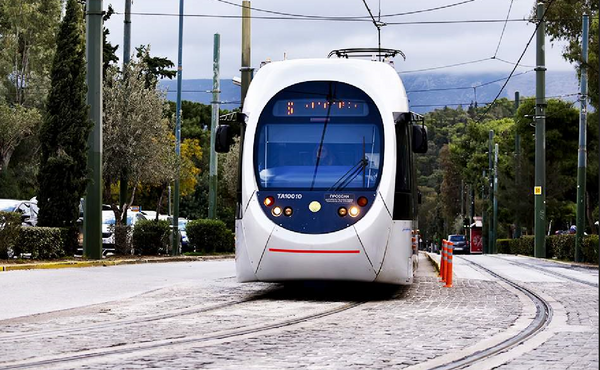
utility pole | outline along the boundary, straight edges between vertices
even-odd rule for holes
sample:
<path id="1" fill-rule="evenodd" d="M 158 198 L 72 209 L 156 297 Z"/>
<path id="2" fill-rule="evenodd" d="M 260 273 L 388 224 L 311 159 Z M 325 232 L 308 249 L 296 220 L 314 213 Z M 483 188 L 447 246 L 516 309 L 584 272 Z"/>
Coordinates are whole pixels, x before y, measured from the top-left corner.
<path id="1" fill-rule="evenodd" d="M 253 74 L 253 68 L 251 68 L 251 2 L 246 0 L 242 2 L 242 65 L 240 70 L 241 72 L 241 103 L 243 105 Z"/>
<path id="2" fill-rule="evenodd" d="M 102 0 L 87 0 L 86 11 L 86 47 L 87 69 L 87 82 L 88 88 L 87 101 L 90 106 L 90 118 L 94 125 L 88 140 L 88 165 L 91 175 L 86 191 L 84 215 L 84 243 L 83 250 L 86 257 L 93 259 L 102 259 L 102 230 L 101 223 L 102 217 L 101 213 L 102 207 L 102 67 L 103 45 L 103 9 Z"/>
<path id="3" fill-rule="evenodd" d="M 486 254 L 488 253 L 487 249 L 488 249 L 486 230 L 487 224 L 487 216 L 486 218 L 487 210 L 487 204 L 486 193 L 487 183 L 486 170 L 483 170 L 483 175 L 482 173 L 483 178 L 482 195 L 482 239 L 483 253 Z"/>
<path id="4" fill-rule="evenodd" d="M 489 212 L 489 208 L 490 204 L 494 202 L 494 193 L 493 189 L 494 179 L 493 153 L 494 143 L 494 131 L 490 129 L 489 133 L 488 148 L 488 165 L 489 180 L 488 184 L 489 188 L 488 192 L 490 201 L 489 203 L 486 203 L 486 213 Z M 494 229 L 494 220 L 493 213 L 488 226 L 488 238 L 487 253 L 493 253 L 493 241 L 495 240 Z"/>
<path id="5" fill-rule="evenodd" d="M 534 256 L 540 258 L 546 258 L 546 246 L 545 242 L 546 226 L 546 183 L 545 122 L 546 109 L 545 90 L 545 22 L 542 20 L 545 12 L 543 2 L 538 2 L 537 7 L 537 17 L 539 24 L 537 31 L 536 66 L 536 89 L 535 144 L 535 178 L 534 187 L 535 221 L 534 225 L 535 233 L 535 239 Z"/>
<path id="6" fill-rule="evenodd" d="M 578 181 L 577 192 L 576 225 L 575 258 L 575 262 L 580 262 L 583 260 L 582 249 L 582 245 L 585 227 L 585 209 L 587 157 L 587 148 L 586 144 L 587 138 L 587 90 L 588 86 L 587 75 L 588 51 L 588 46 L 589 38 L 588 34 L 589 22 L 589 16 L 584 13 L 582 21 L 582 56 L 580 84 L 581 93 L 580 98 L 579 143 L 577 181 Z"/>
<path id="7" fill-rule="evenodd" d="M 521 160 L 520 156 L 521 148 L 521 139 L 518 130 L 515 134 L 515 187 L 518 195 L 520 189 L 521 179 L 520 180 L 521 173 L 520 168 Z M 516 212 L 515 227 L 514 238 L 520 238 L 522 231 L 521 232 L 520 213 L 518 206 Z M 520 105 L 520 95 L 517 90 L 515 93 L 515 116 L 517 112 Z"/>
<path id="8" fill-rule="evenodd" d="M 177 88 L 176 113 L 176 125 L 175 129 L 176 147 L 176 154 L 179 160 L 180 158 L 181 130 L 181 105 L 182 83 L 182 71 L 183 27 L 184 0 L 180 0 L 179 13 L 179 25 L 178 48 Z M 179 255 L 179 237 L 178 227 L 180 192 L 180 166 L 178 162 L 175 178 L 173 208 L 172 252 L 170 253 L 174 256 Z"/>
<path id="9" fill-rule="evenodd" d="M 499 147 L 497 143 L 495 145 L 494 168 L 494 178 L 493 191 L 494 195 L 493 202 L 493 221 L 492 225 L 493 233 L 493 237 L 491 240 L 491 254 L 497 254 L 497 245 L 496 241 L 497 235 L 498 210 L 498 165 Z"/>
<path id="10" fill-rule="evenodd" d="M 131 44 L 131 8 L 132 0 L 125 0 L 124 34 L 123 51 L 123 73 L 125 73 L 128 63 L 129 65 L 131 54 L 130 50 Z M 120 183 L 119 202 L 121 209 L 123 212 L 122 216 L 123 221 L 127 219 L 126 211 L 124 208 L 124 204 L 127 203 L 128 187 L 128 175 L 126 171 L 121 174 Z"/>
<path id="11" fill-rule="evenodd" d="M 217 32 L 214 36 L 213 65 L 213 98 L 212 105 L 211 128 L 210 161 L 209 188 L 209 201 L 208 218 L 213 219 L 217 219 L 217 214 L 216 210 L 217 206 L 217 154 L 215 150 L 216 129 L 219 119 L 220 79 L 220 36 Z"/>

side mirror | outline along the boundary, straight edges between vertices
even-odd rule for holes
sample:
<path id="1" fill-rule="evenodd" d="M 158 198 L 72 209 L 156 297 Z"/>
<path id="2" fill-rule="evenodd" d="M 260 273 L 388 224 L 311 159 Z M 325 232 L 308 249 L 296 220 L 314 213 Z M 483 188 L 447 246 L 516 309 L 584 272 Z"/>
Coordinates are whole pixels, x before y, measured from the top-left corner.
<path id="1" fill-rule="evenodd" d="M 428 149 L 427 128 L 424 126 L 412 125 L 412 148 L 414 153 L 426 153 Z"/>
<path id="2" fill-rule="evenodd" d="M 215 139 L 215 151 L 218 153 L 225 153 L 229 152 L 230 148 L 231 141 L 230 126 L 228 125 L 219 125 L 216 130 Z"/>

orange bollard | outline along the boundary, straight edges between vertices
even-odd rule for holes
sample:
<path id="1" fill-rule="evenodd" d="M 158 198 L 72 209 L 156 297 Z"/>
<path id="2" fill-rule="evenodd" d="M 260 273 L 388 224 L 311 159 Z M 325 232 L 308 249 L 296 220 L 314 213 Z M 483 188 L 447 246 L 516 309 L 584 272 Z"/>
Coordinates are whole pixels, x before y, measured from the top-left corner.
<path id="1" fill-rule="evenodd" d="M 452 287 L 453 263 L 453 244 L 452 242 L 448 242 L 448 250 L 447 265 L 445 270 L 446 274 L 446 285 L 443 287 L 450 288 Z"/>
<path id="2" fill-rule="evenodd" d="M 440 264 L 440 273 L 441 281 L 445 283 L 445 277 L 446 259 L 446 239 L 442 240 L 442 244 Z"/>

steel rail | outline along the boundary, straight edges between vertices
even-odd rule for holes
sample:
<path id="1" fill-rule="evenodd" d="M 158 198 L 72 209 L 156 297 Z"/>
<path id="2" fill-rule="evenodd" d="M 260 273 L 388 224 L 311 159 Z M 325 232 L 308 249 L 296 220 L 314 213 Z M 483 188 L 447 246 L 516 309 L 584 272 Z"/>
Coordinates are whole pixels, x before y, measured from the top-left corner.
<path id="1" fill-rule="evenodd" d="M 127 345 L 119 347 L 109 347 L 86 351 L 82 353 L 60 355 L 45 359 L 37 360 L 35 359 L 20 361 L 19 360 L 5 363 L 0 363 L 0 369 L 6 369 L 45 368 L 49 366 L 62 364 L 71 362 L 95 359 L 116 355 L 125 355 L 138 352 L 176 346 L 207 342 L 216 340 L 231 339 L 238 337 L 255 334 L 275 329 L 278 329 L 333 315 L 356 307 L 366 303 L 363 301 L 348 303 L 340 307 L 308 315 L 293 319 L 282 321 L 257 327 L 247 327 L 200 337 L 183 337 L 164 340 L 139 343 L 132 345 Z"/>
<path id="2" fill-rule="evenodd" d="M 136 318 L 128 318 L 105 322 L 84 326 L 79 326 L 67 328 L 53 329 L 31 332 L 25 332 L 0 334 L 0 343 L 23 339 L 51 336 L 60 336 L 66 334 L 71 334 L 116 328 L 120 328 L 124 325 L 135 325 L 177 317 L 210 312 L 235 306 L 241 304 L 257 300 L 259 296 L 266 294 L 272 293 L 283 288 L 277 288 L 275 289 L 264 289 L 256 292 L 245 298 L 233 301 L 203 307 L 182 309 L 178 311 L 173 311 L 167 314 L 161 314 L 144 316 Z M 0 362 L 0 369 L 2 367 Z"/>
<path id="3" fill-rule="evenodd" d="M 518 345 L 537 334 L 547 327 L 552 319 L 553 313 L 551 305 L 546 300 L 530 289 L 518 284 L 513 281 L 490 270 L 475 262 L 459 257 L 480 269 L 501 280 L 523 293 L 532 300 L 536 308 L 536 313 L 535 317 L 527 327 L 516 335 L 498 344 L 463 357 L 459 359 L 433 368 L 437 370 L 461 369 L 472 365 L 480 361 L 487 359 Z"/>

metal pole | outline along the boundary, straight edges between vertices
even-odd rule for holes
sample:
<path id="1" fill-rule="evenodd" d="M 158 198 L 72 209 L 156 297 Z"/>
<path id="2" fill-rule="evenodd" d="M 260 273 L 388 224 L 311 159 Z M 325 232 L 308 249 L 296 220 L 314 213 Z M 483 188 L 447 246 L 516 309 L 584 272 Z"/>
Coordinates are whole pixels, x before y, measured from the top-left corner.
<path id="1" fill-rule="evenodd" d="M 489 173 L 489 188 L 488 193 L 490 202 L 486 203 L 486 213 L 490 211 L 490 206 L 494 201 L 494 193 L 493 189 L 494 179 L 493 153 L 494 143 L 494 131 L 490 129 L 489 133 L 488 148 L 488 159 L 489 165 L 488 169 Z M 493 214 L 492 213 L 488 226 L 488 238 L 487 253 L 493 253 L 493 242 L 495 239 L 493 224 L 494 224 Z"/>
<path id="2" fill-rule="evenodd" d="M 217 214 L 216 210 L 217 204 L 217 154 L 215 151 L 215 146 L 216 130 L 219 118 L 220 81 L 220 68 L 219 64 L 220 60 L 220 36 L 217 32 L 214 36 L 213 65 L 213 97 L 212 106 L 211 129 L 210 158 L 209 189 L 209 201 L 208 218 L 213 219 L 217 219 Z"/>
<path id="3" fill-rule="evenodd" d="M 589 35 L 588 37 L 589 20 L 589 16 L 584 13 L 582 21 L 582 56 L 580 86 L 581 91 L 580 98 L 579 143 L 577 181 L 578 181 L 577 192 L 576 224 L 575 261 L 580 263 L 583 259 L 582 250 L 582 245 L 585 227 L 585 209 L 587 157 L 587 148 L 586 144 L 587 138 L 587 90 L 588 86 L 587 75 L 588 51 Z"/>
<path id="4" fill-rule="evenodd" d="M 515 187 L 518 193 L 520 189 L 521 179 L 520 180 L 521 173 L 520 169 L 521 159 L 521 139 L 517 130 L 515 136 Z M 522 233 L 521 227 L 519 207 L 517 205 L 516 214 L 515 227 L 514 238 L 520 238 Z M 515 115 L 520 105 L 520 95 L 517 90 L 515 93 Z"/>
<path id="5" fill-rule="evenodd" d="M 127 64 L 130 62 L 131 52 L 130 54 L 131 40 L 131 6 L 132 0 L 125 0 L 124 34 L 123 51 L 123 73 L 125 73 Z M 123 212 L 123 220 L 126 220 L 126 214 L 123 208 L 124 204 L 127 202 L 128 186 L 128 175 L 126 171 L 121 174 L 120 183 L 119 202 L 121 209 Z"/>
<path id="6" fill-rule="evenodd" d="M 495 145 L 494 168 L 494 180 L 493 191 L 494 195 L 493 202 L 493 238 L 491 241 L 491 253 L 497 254 L 497 245 L 496 241 L 497 235 L 498 211 L 498 163 L 499 147 L 497 143 Z"/>
<path id="7" fill-rule="evenodd" d="M 243 1 L 242 4 L 243 8 L 242 9 L 242 66 L 240 70 L 242 72 L 241 79 L 242 77 L 241 88 L 241 101 L 243 106 L 243 104 L 251 81 L 253 69 L 251 67 L 251 5 L 250 1 Z"/>
<path id="8" fill-rule="evenodd" d="M 483 253 L 486 254 L 488 253 L 487 237 L 487 233 L 485 232 L 487 224 L 487 206 L 486 195 L 487 181 L 486 172 L 487 171 L 483 170 L 483 175 L 482 198 L 482 239 Z"/>
<path id="9" fill-rule="evenodd" d="M 175 130 L 176 146 L 176 154 L 179 160 L 180 156 L 181 132 L 181 104 L 182 82 L 182 66 L 183 32 L 183 26 L 184 0 L 180 0 L 179 13 L 179 25 L 178 48 L 177 88 L 176 115 L 176 126 Z M 172 242 L 172 252 L 171 254 L 175 256 L 179 254 L 179 240 L 178 225 L 179 211 L 180 189 L 180 168 L 178 162 L 175 180 L 173 206 L 173 219 Z"/>
<path id="10" fill-rule="evenodd" d="M 544 14 L 544 4 L 540 1 L 537 5 L 537 18 L 540 23 L 537 32 L 536 73 L 536 115 L 535 119 L 536 123 L 535 132 L 535 181 L 534 185 L 535 217 L 534 227 L 535 231 L 535 241 L 534 256 L 540 258 L 546 258 L 546 246 L 545 242 L 546 226 L 546 166 L 545 143 L 545 112 L 546 108 L 545 91 L 545 23 L 542 19 Z"/>
<path id="11" fill-rule="evenodd" d="M 84 246 L 83 251 L 85 256 L 92 259 L 102 259 L 102 229 L 101 224 L 102 216 L 101 212 L 102 208 L 102 84 L 103 18 L 103 9 L 102 0 L 87 0 L 86 27 L 87 86 L 88 84 L 87 101 L 90 106 L 90 118 L 94 125 L 88 140 L 88 165 L 91 175 L 91 180 L 87 187 L 84 214 Z"/>

